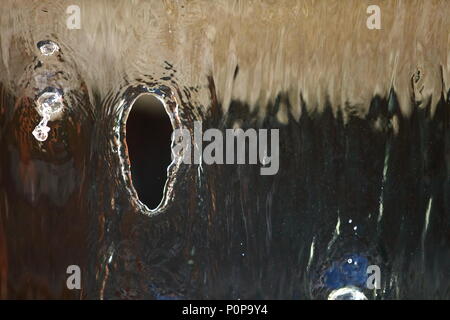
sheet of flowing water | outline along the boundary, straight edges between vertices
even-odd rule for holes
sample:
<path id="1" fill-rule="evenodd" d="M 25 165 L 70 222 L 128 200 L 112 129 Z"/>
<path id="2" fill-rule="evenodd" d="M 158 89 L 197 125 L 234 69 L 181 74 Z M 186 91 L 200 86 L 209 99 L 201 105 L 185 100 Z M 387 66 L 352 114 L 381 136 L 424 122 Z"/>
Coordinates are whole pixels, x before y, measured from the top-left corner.
<path id="1" fill-rule="evenodd" d="M 203 75 L 210 83 L 197 88 L 176 78 L 176 62 L 163 58 L 155 63 L 168 69 L 166 76 L 141 74 L 132 79 L 125 77 L 103 97 L 90 90 L 79 76 L 77 54 L 65 49 L 64 39 L 54 40 L 57 47 L 45 42 L 37 45 L 40 50 L 25 70 L 20 81 L 25 89 L 19 94 L 2 88 L 0 111 L 0 234 L 1 296 L 5 298 L 142 298 L 165 299 L 206 298 L 257 299 L 274 298 L 301 299 L 331 299 L 449 298 L 449 130 L 449 96 L 442 96 L 433 118 L 429 117 L 429 108 L 415 109 L 409 118 L 401 115 L 395 90 L 385 97 L 373 96 L 367 117 L 350 117 L 347 121 L 326 102 L 321 113 L 309 114 L 304 107 L 299 122 L 289 112 L 287 123 L 277 117 L 281 108 L 293 109 L 293 101 L 281 90 L 267 106 L 267 112 L 262 122 L 246 101 L 231 100 L 228 112 L 221 111 L 222 101 L 217 99 L 213 79 L 219 75 Z M 174 128 L 193 128 L 193 120 L 203 120 L 203 128 L 232 128 L 238 120 L 242 128 L 280 129 L 280 170 L 275 176 L 261 176 L 257 165 L 189 165 L 173 162 L 170 166 L 163 199 L 157 210 L 150 210 L 139 200 L 133 187 L 126 145 L 126 118 L 134 101 L 141 93 L 156 94 L 163 101 Z M 83 290 L 71 291 L 66 288 L 66 267 L 73 264 L 81 266 Z M 371 264 L 381 268 L 381 290 L 366 289 L 367 268 Z M 209 112 L 204 112 L 189 97 L 197 92 L 207 95 Z M 394 136 L 393 129 L 378 131 L 373 129 L 377 122 L 387 123 L 395 117 L 400 130 Z M 32 134 L 35 129 L 50 128 L 43 134 Z M 52 109 L 62 99 L 63 110 Z M 38 101 L 51 97 L 50 103 Z"/>

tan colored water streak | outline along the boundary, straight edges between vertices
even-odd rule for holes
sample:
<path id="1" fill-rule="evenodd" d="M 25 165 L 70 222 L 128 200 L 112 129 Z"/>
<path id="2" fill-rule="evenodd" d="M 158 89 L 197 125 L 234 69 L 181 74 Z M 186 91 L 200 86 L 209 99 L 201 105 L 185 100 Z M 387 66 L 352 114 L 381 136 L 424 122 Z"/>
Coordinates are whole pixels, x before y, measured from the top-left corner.
<path id="1" fill-rule="evenodd" d="M 206 76 L 213 75 L 219 100 L 226 111 L 231 98 L 246 101 L 252 106 L 264 106 L 281 91 L 287 92 L 294 107 L 292 112 L 297 119 L 300 115 L 300 93 L 309 110 L 321 110 L 327 98 L 335 109 L 340 108 L 347 112 L 346 104 L 356 106 L 356 114 L 365 115 L 371 98 L 376 94 L 386 96 L 392 86 L 398 94 L 403 114 L 410 114 L 412 96 L 425 104 L 431 98 L 433 108 L 443 92 L 448 92 L 450 80 L 450 4 L 446 0 L 412 1 L 363 1 L 357 0 L 335 1 L 229 1 L 109 1 L 72 1 L 81 7 L 81 30 L 70 30 L 65 26 L 67 1 L 7 1 L 2 3 L 0 40 L 1 44 L 1 80 L 13 87 L 20 75 L 20 65 L 29 63 L 36 49 L 35 42 L 51 36 L 63 42 L 62 48 L 71 52 L 77 61 L 80 73 L 90 88 L 104 94 L 124 78 L 134 79 L 143 74 L 163 75 L 163 61 L 168 60 L 177 70 L 178 83 L 187 86 L 207 85 Z M 369 30 L 366 26 L 368 5 L 377 4 L 381 10 L 381 30 Z M 421 76 L 418 87 L 412 87 L 411 78 L 419 69 Z M 205 95 L 202 99 L 206 107 L 210 98 Z M 234 80 L 236 65 L 240 70 Z M 264 107 L 259 113 L 264 116 Z"/>

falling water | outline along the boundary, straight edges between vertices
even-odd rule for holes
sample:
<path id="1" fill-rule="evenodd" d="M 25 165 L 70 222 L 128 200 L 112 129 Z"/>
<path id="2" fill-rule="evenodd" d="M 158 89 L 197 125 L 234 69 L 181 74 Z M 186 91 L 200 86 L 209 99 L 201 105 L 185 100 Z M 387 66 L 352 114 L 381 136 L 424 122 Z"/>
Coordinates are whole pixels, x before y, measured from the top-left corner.
<path id="1" fill-rule="evenodd" d="M 17 298 L 244 299 L 379 299 L 428 298 L 446 299 L 450 298 L 449 181 L 450 137 L 449 122 L 448 5 L 443 1 L 430 4 L 394 2 L 381 5 L 385 24 L 381 31 L 366 28 L 366 7 L 360 2 L 297 1 L 282 3 L 266 1 L 253 5 L 227 0 L 215 5 L 203 0 L 186 4 L 139 1 L 126 2 L 84 1 L 80 29 L 68 27 L 65 1 L 36 1 L 30 11 L 23 2 L 5 1 L 1 15 L 0 174 L 0 298 Z M 176 157 L 167 166 L 167 177 L 163 190 L 147 190 L 164 197 L 154 210 L 140 198 L 133 181 L 155 178 L 151 176 L 136 176 L 128 151 L 127 120 L 137 99 L 144 94 L 152 94 L 164 104 L 164 115 L 174 129 L 187 129 L 194 136 L 194 121 L 202 121 L 203 131 L 213 128 L 223 132 L 230 128 L 279 130 L 279 171 L 274 175 L 261 176 L 259 164 L 186 164 Z M 68 290 L 66 267 L 77 264 L 82 271 L 82 290 Z M 151 147 L 144 150 L 153 167 L 160 149 Z M 373 266 L 380 269 L 380 278 L 370 287 Z M 152 124 L 144 134 L 160 135 Z M 261 164 L 268 165 L 267 153 Z"/>

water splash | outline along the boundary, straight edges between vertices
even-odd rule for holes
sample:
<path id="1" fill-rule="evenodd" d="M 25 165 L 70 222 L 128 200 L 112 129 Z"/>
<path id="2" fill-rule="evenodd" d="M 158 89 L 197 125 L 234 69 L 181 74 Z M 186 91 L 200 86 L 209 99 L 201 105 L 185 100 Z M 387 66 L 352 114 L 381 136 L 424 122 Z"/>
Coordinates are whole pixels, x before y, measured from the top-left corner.
<path id="1" fill-rule="evenodd" d="M 63 108 L 63 102 L 62 93 L 57 89 L 51 88 L 47 88 L 39 97 L 37 100 L 37 112 L 41 115 L 42 119 L 32 132 L 33 136 L 39 141 L 45 141 L 47 140 L 50 129 L 48 122 L 52 120 L 53 117 L 61 112 Z"/>

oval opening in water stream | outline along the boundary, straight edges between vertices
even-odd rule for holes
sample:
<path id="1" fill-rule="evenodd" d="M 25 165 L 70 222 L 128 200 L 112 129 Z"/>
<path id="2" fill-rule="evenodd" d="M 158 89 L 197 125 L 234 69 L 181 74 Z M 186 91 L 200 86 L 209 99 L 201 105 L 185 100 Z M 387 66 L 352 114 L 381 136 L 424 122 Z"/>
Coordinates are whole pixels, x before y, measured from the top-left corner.
<path id="1" fill-rule="evenodd" d="M 157 208 L 162 198 L 167 175 L 167 168 L 171 162 L 171 140 L 172 128 L 170 119 L 165 110 L 163 103 L 157 98 L 150 94 L 142 94 L 133 104 L 126 123 L 126 140 L 130 161 L 132 180 L 135 189 L 141 202 L 151 209 Z"/>

